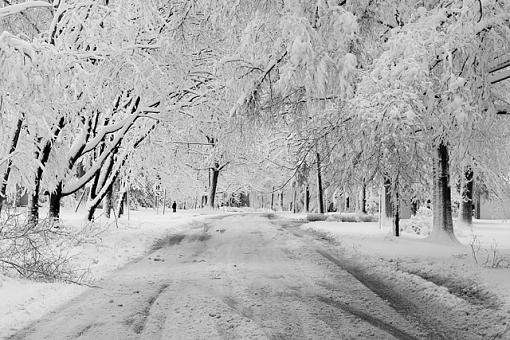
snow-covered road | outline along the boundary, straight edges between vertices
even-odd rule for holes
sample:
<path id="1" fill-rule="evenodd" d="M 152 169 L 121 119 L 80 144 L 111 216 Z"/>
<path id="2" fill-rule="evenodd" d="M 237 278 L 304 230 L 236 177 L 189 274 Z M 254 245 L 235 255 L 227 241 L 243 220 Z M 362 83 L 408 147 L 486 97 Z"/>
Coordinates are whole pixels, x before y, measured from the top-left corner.
<path id="1" fill-rule="evenodd" d="M 461 331 L 448 328 L 448 320 L 439 321 L 431 316 L 435 313 L 424 305 L 418 308 L 410 298 L 399 295 L 400 287 L 389 287 L 367 275 L 342 255 L 339 248 L 318 234 L 306 232 L 297 227 L 297 223 L 254 214 L 212 218 L 203 223 L 198 221 L 185 233 L 170 235 L 156 244 L 153 252 L 138 261 L 132 263 L 98 283 L 100 287 L 89 290 L 60 309 L 11 337 L 11 339 L 272 339 L 440 339 L 471 338 L 469 330 Z"/>

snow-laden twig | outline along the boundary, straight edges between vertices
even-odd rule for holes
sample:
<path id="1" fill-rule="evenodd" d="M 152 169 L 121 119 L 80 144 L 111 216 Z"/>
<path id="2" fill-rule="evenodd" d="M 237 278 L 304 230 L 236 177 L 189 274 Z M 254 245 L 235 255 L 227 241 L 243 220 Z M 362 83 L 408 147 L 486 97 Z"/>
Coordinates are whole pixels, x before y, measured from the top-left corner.
<path id="1" fill-rule="evenodd" d="M 502 254 L 499 250 L 496 242 L 491 243 L 490 249 L 483 249 L 476 235 L 474 235 L 470 243 L 471 253 L 472 251 L 472 256 L 476 264 L 489 268 L 510 268 L 510 259 Z"/>
<path id="2" fill-rule="evenodd" d="M 20 13 L 26 10 L 34 8 L 47 7 L 53 7 L 53 5 L 52 4 L 45 1 L 26 1 L 26 2 L 15 4 L 2 8 L 0 8 L 0 19 L 9 16 Z"/>
<path id="3" fill-rule="evenodd" d="M 73 247 L 88 241 L 92 233 L 94 241 L 98 238 L 97 226 L 86 226 L 82 230 L 74 231 L 57 224 L 52 219 L 44 220 L 35 225 L 24 222 L 19 214 L 6 214 L 0 224 L 0 271 L 15 272 L 20 276 L 29 279 L 48 281 L 60 281 L 92 287 L 93 285 L 87 279 L 89 270 L 77 268 L 73 261 Z"/>

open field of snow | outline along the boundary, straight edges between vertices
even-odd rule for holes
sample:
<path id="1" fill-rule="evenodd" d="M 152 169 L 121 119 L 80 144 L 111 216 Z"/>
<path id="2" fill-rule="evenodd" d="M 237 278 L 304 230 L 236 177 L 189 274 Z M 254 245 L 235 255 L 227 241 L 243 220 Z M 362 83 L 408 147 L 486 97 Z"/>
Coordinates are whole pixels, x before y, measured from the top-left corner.
<path id="1" fill-rule="evenodd" d="M 95 237 L 90 239 L 90 243 L 84 243 L 73 250 L 74 257 L 73 261 L 77 268 L 87 269 L 87 277 L 89 281 L 93 282 L 102 278 L 110 272 L 143 255 L 156 240 L 168 234 L 181 231 L 194 222 L 213 214 L 221 214 L 222 212 L 191 210 L 156 215 L 155 210 L 131 211 L 129 221 L 126 216 L 118 220 L 116 225 L 115 220 L 98 219 L 95 228 L 91 233 Z M 72 284 L 56 283 L 43 283 L 8 277 L 0 275 L 0 303 L 2 314 L 0 321 L 0 339 L 41 317 L 84 291 L 86 287 Z M 84 220 L 85 212 L 81 211 L 76 214 L 69 210 L 63 210 L 62 215 L 62 222 L 69 227 L 79 229 L 84 227 Z"/>

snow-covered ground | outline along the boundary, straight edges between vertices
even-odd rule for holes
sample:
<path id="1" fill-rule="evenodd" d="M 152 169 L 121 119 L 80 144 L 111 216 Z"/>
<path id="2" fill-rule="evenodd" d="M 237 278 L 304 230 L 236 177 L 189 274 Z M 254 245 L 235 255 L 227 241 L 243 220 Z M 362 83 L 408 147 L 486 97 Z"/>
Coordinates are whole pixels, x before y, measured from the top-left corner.
<path id="1" fill-rule="evenodd" d="M 408 281 L 416 278 L 422 280 L 422 289 L 431 284 L 445 287 L 443 296 L 437 296 L 438 299 L 446 299 L 449 291 L 461 290 L 459 294 L 476 304 L 488 305 L 495 304 L 505 313 L 510 313 L 510 221 L 475 220 L 472 228 L 456 227 L 456 235 L 461 245 L 433 243 L 422 235 L 417 235 L 409 230 L 402 233 L 400 237 L 394 237 L 387 231 L 380 228 L 379 222 L 332 222 L 322 221 L 305 224 L 303 228 L 323 232 L 341 244 L 349 255 L 370 266 L 377 266 L 379 270 L 388 269 L 383 275 L 391 276 L 391 280 L 397 284 L 401 281 Z M 498 269 L 490 267 L 500 260 Z M 473 251 L 477 258 L 476 262 Z"/>
<path id="2" fill-rule="evenodd" d="M 130 211 L 129 221 L 126 215 L 116 222 L 99 218 L 93 230 L 89 229 L 90 243 L 83 243 L 74 249 L 73 263 L 79 268 L 87 269 L 88 279 L 92 281 L 101 279 L 110 272 L 143 255 L 156 240 L 167 234 L 181 231 L 207 216 L 223 213 L 206 210 L 190 210 L 173 213 L 167 211 L 165 215 L 156 215 L 155 210 Z M 72 284 L 56 283 L 43 283 L 7 277 L 0 274 L 0 310 L 2 314 L 0 321 L 0 338 L 3 338 L 41 317 L 48 312 L 63 304 L 84 291 L 86 287 Z M 63 224 L 77 230 L 84 227 L 85 223 L 83 219 L 85 212 L 80 210 L 77 214 L 69 210 L 63 210 L 62 215 Z"/>
<path id="3" fill-rule="evenodd" d="M 302 228 L 325 233 L 338 242 L 348 255 L 396 285 L 412 287 L 406 294 L 422 295 L 424 299 L 436 299 L 457 309 L 464 308 L 461 303 L 480 305 L 484 308 L 496 308 L 510 317 L 510 268 L 489 268 L 494 263 L 493 258 L 510 260 L 510 223 L 505 221 L 476 220 L 472 229 L 458 227 L 457 236 L 461 245 L 439 244 L 426 240 L 423 235 L 417 235 L 409 228 L 398 238 L 389 235 L 388 231 L 380 229 L 378 222 L 335 222 L 323 221 L 304 224 Z M 129 222 L 126 216 L 117 221 L 99 219 L 90 243 L 85 243 L 76 248 L 75 264 L 89 269 L 90 279 L 99 280 L 114 270 L 143 255 L 156 240 L 167 234 L 181 232 L 213 214 L 222 214 L 226 211 L 186 211 L 156 215 L 154 210 L 131 211 Z M 62 305 L 85 290 L 83 286 L 59 283 L 40 283 L 0 276 L 0 306 L 2 313 L 0 320 L 0 339 L 7 336 Z M 77 229 L 82 228 L 84 213 L 75 214 L 70 211 L 63 211 L 62 218 L 64 224 Z M 286 217 L 305 219 L 305 214 L 277 214 Z M 471 312 L 471 305 L 466 308 L 466 313 Z M 463 298 L 455 297 L 454 291 Z M 477 264 L 473 255 L 473 249 L 477 259 Z"/>

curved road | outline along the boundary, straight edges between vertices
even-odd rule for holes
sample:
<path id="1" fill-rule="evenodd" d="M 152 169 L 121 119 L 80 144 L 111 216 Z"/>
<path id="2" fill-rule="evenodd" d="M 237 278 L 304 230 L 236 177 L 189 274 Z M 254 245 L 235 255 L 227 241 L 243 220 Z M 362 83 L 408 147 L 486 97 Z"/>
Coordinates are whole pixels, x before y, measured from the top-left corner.
<path id="1" fill-rule="evenodd" d="M 15 335 L 11 339 L 264 339 L 407 339 L 440 338 L 435 336 L 406 314 L 405 308 L 399 310 L 378 288 L 377 282 L 364 282 L 353 268 L 343 267 L 335 248 L 315 235 L 307 234 L 291 223 L 254 214 L 246 214 L 213 219 L 203 223 L 195 223 L 187 234 L 171 235 L 157 243 L 149 255 L 121 269 L 99 283 L 100 288 L 91 289 L 63 307 Z"/>

